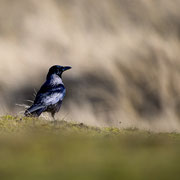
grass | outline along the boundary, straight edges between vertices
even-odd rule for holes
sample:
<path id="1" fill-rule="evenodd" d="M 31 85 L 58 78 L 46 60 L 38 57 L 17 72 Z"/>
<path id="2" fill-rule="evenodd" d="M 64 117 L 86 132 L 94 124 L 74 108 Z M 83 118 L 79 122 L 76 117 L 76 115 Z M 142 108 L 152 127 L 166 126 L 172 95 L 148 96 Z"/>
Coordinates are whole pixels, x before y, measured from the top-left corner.
<path id="1" fill-rule="evenodd" d="M 0 179 L 36 179 L 40 180 L 51 179 L 96 180 L 103 179 L 103 180 L 116 179 L 180 179 L 179 165 L 180 159 L 180 135 L 175 133 L 161 133 L 157 134 L 145 131 L 140 131 L 136 129 L 130 129 L 122 130 L 114 128 L 105 128 L 101 129 L 93 127 L 89 127 L 83 124 L 70 123 L 63 121 L 58 121 L 55 123 L 41 119 L 24 118 L 9 116 L 4 116 L 0 118 L 0 161 Z"/>

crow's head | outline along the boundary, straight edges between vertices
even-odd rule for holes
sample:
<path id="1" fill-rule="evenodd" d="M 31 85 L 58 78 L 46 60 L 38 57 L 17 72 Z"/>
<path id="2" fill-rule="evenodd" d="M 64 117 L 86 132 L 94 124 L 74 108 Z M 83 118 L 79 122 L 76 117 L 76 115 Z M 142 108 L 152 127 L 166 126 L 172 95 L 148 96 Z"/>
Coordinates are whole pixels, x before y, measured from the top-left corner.
<path id="1" fill-rule="evenodd" d="M 61 77 L 63 72 L 72 68 L 69 66 L 63 66 L 55 65 L 53 66 L 49 69 L 49 71 L 47 77 L 47 78 L 53 74 L 57 74 L 60 78 Z"/>

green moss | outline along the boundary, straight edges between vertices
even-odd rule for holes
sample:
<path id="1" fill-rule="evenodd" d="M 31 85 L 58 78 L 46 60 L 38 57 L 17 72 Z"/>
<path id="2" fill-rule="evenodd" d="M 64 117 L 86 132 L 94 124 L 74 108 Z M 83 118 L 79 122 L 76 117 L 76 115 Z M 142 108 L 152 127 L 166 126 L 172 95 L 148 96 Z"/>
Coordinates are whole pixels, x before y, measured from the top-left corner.
<path id="1" fill-rule="evenodd" d="M 14 116 L 7 115 L 0 118 L 0 157 L 1 161 L 0 166 L 0 179 L 40 179 L 76 179 L 80 180 L 119 179 L 180 179 L 179 171 L 180 151 L 180 135 L 176 133 L 154 133 L 132 129 L 102 128 L 91 127 L 87 125 L 57 120 L 57 122 L 48 121 L 41 118 L 14 117 Z"/>

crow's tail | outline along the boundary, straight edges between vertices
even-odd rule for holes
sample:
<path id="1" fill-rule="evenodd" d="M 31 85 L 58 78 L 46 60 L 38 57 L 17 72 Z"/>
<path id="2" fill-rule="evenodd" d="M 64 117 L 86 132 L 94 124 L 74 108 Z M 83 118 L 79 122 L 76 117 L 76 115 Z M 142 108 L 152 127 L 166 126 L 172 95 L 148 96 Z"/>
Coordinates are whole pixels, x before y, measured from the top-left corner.
<path id="1" fill-rule="evenodd" d="M 46 108 L 44 108 L 46 107 L 41 105 L 35 104 L 33 105 L 25 111 L 24 115 L 26 116 L 39 117 L 43 111 L 45 111 Z"/>

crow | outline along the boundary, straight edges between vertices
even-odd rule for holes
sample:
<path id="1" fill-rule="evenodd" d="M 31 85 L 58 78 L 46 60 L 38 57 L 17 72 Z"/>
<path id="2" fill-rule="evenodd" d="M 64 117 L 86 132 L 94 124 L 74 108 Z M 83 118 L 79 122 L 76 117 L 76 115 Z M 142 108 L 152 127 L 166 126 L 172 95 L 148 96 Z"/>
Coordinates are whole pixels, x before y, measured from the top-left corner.
<path id="1" fill-rule="evenodd" d="M 60 109 L 63 99 L 66 93 L 66 90 L 64 85 L 62 81 L 62 73 L 67 70 L 71 69 L 71 67 L 69 66 L 63 66 L 55 65 L 50 68 L 48 73 L 46 79 L 45 83 L 42 85 L 35 98 L 33 105 L 25 111 L 24 115 L 27 116 L 34 117 L 38 117 L 44 112 L 50 112 L 54 120 L 55 113 L 57 113 Z"/>

